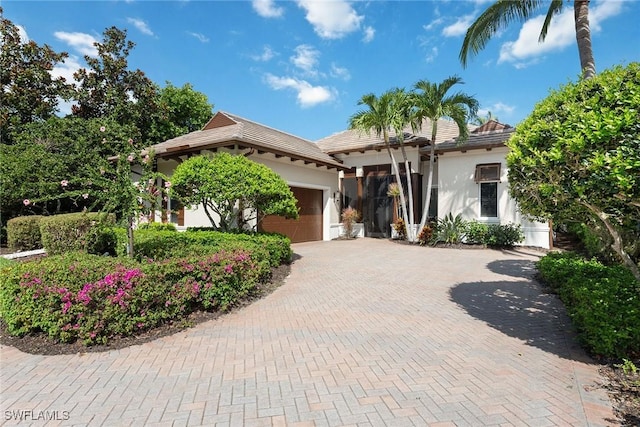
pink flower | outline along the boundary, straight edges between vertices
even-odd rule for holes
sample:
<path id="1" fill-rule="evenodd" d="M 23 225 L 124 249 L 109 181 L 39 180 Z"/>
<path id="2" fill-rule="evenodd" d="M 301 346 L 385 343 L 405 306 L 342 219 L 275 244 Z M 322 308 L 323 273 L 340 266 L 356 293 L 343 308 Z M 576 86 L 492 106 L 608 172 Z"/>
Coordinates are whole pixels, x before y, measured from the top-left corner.
<path id="1" fill-rule="evenodd" d="M 100 128 L 100 132 L 104 132 L 106 131 L 106 127 L 105 126 L 101 126 Z"/>
<path id="2" fill-rule="evenodd" d="M 134 139 L 130 138 L 129 137 L 128 142 L 131 146 L 133 144 L 133 140 Z"/>
<path id="3" fill-rule="evenodd" d="M 151 160 L 150 159 L 149 155 L 145 155 L 144 159 L 143 157 L 143 162 L 146 163 L 147 163 Z"/>
<path id="4" fill-rule="evenodd" d="M 103 138 L 102 143 L 105 144 L 106 142 L 106 138 Z"/>
<path id="5" fill-rule="evenodd" d="M 31 201 L 28 199 L 24 199 L 23 202 L 24 205 L 27 206 L 31 204 Z"/>
<path id="6" fill-rule="evenodd" d="M 68 180 L 62 180 L 60 183 L 62 187 L 67 187 L 69 183 Z"/>
<path id="7" fill-rule="evenodd" d="M 226 265 L 224 268 L 225 273 L 232 273 L 233 271 L 233 266 L 229 264 L 230 265 Z"/>
<path id="8" fill-rule="evenodd" d="M 88 199 L 89 195 L 88 193 L 84 193 L 83 195 L 82 193 L 82 197 L 85 199 Z"/>
<path id="9" fill-rule="evenodd" d="M 167 188 L 167 189 L 171 187 L 172 183 L 171 185 L 171 182 L 167 181 L 164 184 L 165 188 Z"/>
<path id="10" fill-rule="evenodd" d="M 133 155 L 129 155 L 127 158 L 127 159 L 129 162 L 133 162 L 134 158 L 134 156 Z"/>

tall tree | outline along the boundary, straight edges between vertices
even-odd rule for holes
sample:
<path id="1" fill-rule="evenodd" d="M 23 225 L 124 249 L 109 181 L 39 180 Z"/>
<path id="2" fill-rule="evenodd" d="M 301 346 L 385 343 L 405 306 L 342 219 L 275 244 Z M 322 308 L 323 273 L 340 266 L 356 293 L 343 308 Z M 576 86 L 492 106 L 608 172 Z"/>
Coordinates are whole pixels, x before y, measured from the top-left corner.
<path id="1" fill-rule="evenodd" d="M 56 53 L 46 44 L 42 46 L 31 40 L 26 42 L 21 39 L 18 27 L 9 20 L 2 16 L 2 8 L 0 8 L 0 43 L 1 47 L 0 62 L 0 88 L 1 92 L 0 113 L 0 136 L 3 143 L 8 143 L 12 142 L 12 136 L 22 125 L 45 120 L 55 115 L 58 107 L 58 98 L 69 99 L 71 87 L 62 77 L 53 77 L 51 73 L 56 64 L 63 62 L 68 56 L 67 52 Z"/>
<path id="2" fill-rule="evenodd" d="M 368 109 L 359 111 L 349 118 L 349 129 L 369 133 L 373 130 L 378 137 L 382 136 L 385 146 L 389 155 L 394 173 L 400 191 L 401 206 L 403 219 L 410 229 L 413 225 L 409 223 L 409 219 L 403 184 L 402 183 L 398 164 L 392 151 L 390 145 L 390 133 L 398 119 L 398 113 L 407 107 L 404 103 L 399 103 L 400 99 L 395 93 L 396 91 L 391 90 L 384 93 L 379 97 L 371 93 L 365 95 L 359 100 L 358 105 L 366 105 Z"/>
<path id="3" fill-rule="evenodd" d="M 166 86 L 159 91 L 158 98 L 159 109 L 158 116 L 154 121 L 153 128 L 153 139 L 156 141 L 163 141 L 201 129 L 212 116 L 213 105 L 209 103 L 207 96 L 203 93 L 196 91 L 190 83 L 186 83 L 181 87 L 174 86 L 171 82 L 167 82 Z"/>
<path id="4" fill-rule="evenodd" d="M 98 53 L 97 57 L 85 56 L 84 58 L 88 66 L 77 71 L 73 76 L 78 82 L 76 96 L 77 104 L 72 107 L 73 115 L 84 118 L 111 118 L 122 124 L 132 124 L 138 128 L 145 143 L 159 142 L 151 140 L 152 124 L 158 109 L 158 88 L 140 69 L 132 70 L 128 69 L 128 56 L 135 43 L 127 39 L 126 30 L 121 30 L 115 27 L 111 27 L 104 30 L 102 42 L 95 43 Z"/>
<path id="5" fill-rule="evenodd" d="M 503 30 L 514 21 L 526 21 L 536 12 L 548 4 L 546 16 L 539 37 L 539 42 L 543 42 L 546 37 L 552 18 L 563 10 L 564 0 L 524 0 L 520 1 L 506 0 L 498 0 L 483 12 L 467 30 L 459 55 L 462 65 L 466 68 L 468 56 L 476 54 L 483 49 L 492 37 Z M 592 78 L 595 74 L 595 64 L 591 42 L 591 35 L 588 16 L 589 12 L 589 0 L 573 0 L 576 36 L 583 79 Z"/>
<path id="6" fill-rule="evenodd" d="M 435 149 L 438 126 L 438 120 L 442 118 L 449 118 L 455 122 L 459 130 L 458 142 L 462 142 L 468 138 L 469 132 L 467 125 L 468 120 L 476 115 L 479 105 L 478 101 L 472 96 L 459 92 L 450 95 L 446 94 L 454 85 L 464 83 L 459 76 L 452 76 L 439 83 L 432 83 L 426 80 L 421 80 L 415 84 L 414 101 L 415 108 L 413 126 L 419 129 L 425 119 L 429 119 L 432 127 L 430 146 L 429 172 L 428 176 L 426 201 L 418 230 L 422 230 L 426 223 L 431 201 L 431 189 L 433 182 L 433 174 L 435 162 Z"/>

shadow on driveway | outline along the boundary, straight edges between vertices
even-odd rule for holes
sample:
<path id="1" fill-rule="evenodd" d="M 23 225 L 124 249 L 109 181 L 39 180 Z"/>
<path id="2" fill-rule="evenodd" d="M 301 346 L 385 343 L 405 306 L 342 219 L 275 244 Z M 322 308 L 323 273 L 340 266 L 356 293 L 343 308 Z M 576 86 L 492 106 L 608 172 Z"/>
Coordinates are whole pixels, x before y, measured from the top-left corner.
<path id="1" fill-rule="evenodd" d="M 491 271 L 497 274 L 506 275 L 519 278 L 532 279 L 537 272 L 535 262 L 530 260 L 498 260 L 487 263 L 487 268 Z"/>
<path id="2" fill-rule="evenodd" d="M 492 281 L 490 282 L 472 282 L 458 284 L 450 290 L 450 298 L 470 315 L 477 319 L 485 322 L 493 328 L 507 335 L 521 340 L 532 346 L 557 355 L 563 358 L 588 363 L 593 362 L 580 351 L 576 351 L 578 347 L 570 320 L 562 304 L 555 295 L 542 293 L 539 285 L 530 281 Z M 508 271 L 513 271 L 513 261 L 497 261 L 492 263 L 494 271 L 501 273 L 502 263 L 510 263 Z M 531 277 L 524 269 L 521 277 Z"/>

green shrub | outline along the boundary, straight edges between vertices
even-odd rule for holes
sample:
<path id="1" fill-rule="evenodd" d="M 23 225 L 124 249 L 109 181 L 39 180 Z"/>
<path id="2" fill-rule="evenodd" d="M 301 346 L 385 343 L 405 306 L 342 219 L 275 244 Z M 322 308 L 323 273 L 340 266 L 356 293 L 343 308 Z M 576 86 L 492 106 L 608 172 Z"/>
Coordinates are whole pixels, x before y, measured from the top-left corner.
<path id="1" fill-rule="evenodd" d="M 20 335 L 41 331 L 56 341 L 67 342 L 81 340 L 86 344 L 107 343 L 111 337 L 129 336 L 169 321 L 179 320 L 194 310 L 225 310 L 255 290 L 257 283 L 269 275 L 269 263 L 247 250 L 238 250 L 196 255 L 157 262 L 140 262 L 126 258 L 101 257 L 80 252 L 53 256 L 27 263 L 16 263 L 3 270 L 0 280 L 0 316 L 6 323 L 9 334 Z"/>
<path id="2" fill-rule="evenodd" d="M 49 255 L 53 255 L 67 252 L 82 251 L 93 253 L 101 251 L 100 253 L 114 251 L 105 248 L 113 238 L 112 232 L 104 228 L 114 224 L 115 216 L 98 213 L 81 212 L 43 217 L 40 223 L 40 229 L 43 245 Z"/>
<path id="3" fill-rule="evenodd" d="M 7 223 L 7 235 L 8 247 L 14 251 L 22 251 L 38 249 L 42 249 L 42 241 L 40 229 L 40 222 L 43 216 L 37 215 L 32 215 L 30 216 L 23 216 L 10 219 Z"/>
<path id="4" fill-rule="evenodd" d="M 582 341 L 590 352 L 596 355 L 619 358 L 640 353 L 640 284 L 627 269 L 621 266 L 605 266 L 595 260 L 586 260 L 572 253 L 551 253 L 542 258 L 537 264 L 542 278 L 550 287 L 556 291 L 565 305 Z"/>
<path id="5" fill-rule="evenodd" d="M 466 224 L 465 233 L 465 243 L 471 244 L 475 244 L 486 245 L 489 232 L 489 227 L 486 223 L 481 223 L 475 220 L 472 220 Z"/>
<path id="6" fill-rule="evenodd" d="M 253 251 L 266 251 L 270 266 L 276 267 L 283 263 L 290 263 L 292 256 L 291 243 L 288 237 L 275 233 L 257 233 L 253 234 L 227 233 L 212 231 L 180 232 L 145 230 L 135 230 L 134 235 L 135 254 L 137 259 L 149 258 L 156 260 L 161 260 L 178 256 L 185 256 L 191 253 L 195 254 L 207 247 L 219 250 L 226 250 L 247 249 Z M 126 255 L 126 229 L 116 229 L 118 255 L 122 256 Z"/>
<path id="7" fill-rule="evenodd" d="M 15 262 L 15 261 L 0 257 L 0 270 L 6 267 L 13 265 Z"/>
<path id="8" fill-rule="evenodd" d="M 176 226 L 172 223 L 147 222 L 149 223 L 142 223 L 137 226 L 138 230 L 145 230 L 166 231 L 170 231 L 177 232 Z"/>
<path id="9" fill-rule="evenodd" d="M 459 214 L 455 217 L 450 213 L 442 218 L 438 219 L 437 225 L 433 234 L 432 243 L 437 244 L 437 243 L 456 244 L 462 243 L 465 235 L 465 231 L 467 222 Z"/>
<path id="10" fill-rule="evenodd" d="M 510 223 L 508 224 L 489 224 L 488 226 L 485 244 L 489 246 L 506 247 L 511 247 L 518 243 L 523 242 L 525 238 L 520 225 Z"/>

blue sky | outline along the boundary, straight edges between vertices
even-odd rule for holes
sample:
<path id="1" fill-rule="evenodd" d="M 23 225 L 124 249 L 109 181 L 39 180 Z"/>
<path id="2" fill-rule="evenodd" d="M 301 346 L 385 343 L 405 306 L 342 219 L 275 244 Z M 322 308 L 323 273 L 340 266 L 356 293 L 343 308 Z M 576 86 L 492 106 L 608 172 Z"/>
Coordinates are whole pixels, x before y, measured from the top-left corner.
<path id="1" fill-rule="evenodd" d="M 127 30 L 129 39 L 137 43 L 128 60 L 132 69 L 139 68 L 161 86 L 166 80 L 178 86 L 188 83 L 207 95 L 214 107 L 314 141 L 347 128 L 348 118 L 358 111 L 358 99 L 369 91 L 378 94 L 395 87 L 411 88 L 420 78 L 438 82 L 452 75 L 459 75 L 466 83 L 458 88 L 476 97 L 481 105 L 481 113 L 491 112 L 503 122 L 515 125 L 526 117 L 536 103 L 561 84 L 578 78 L 579 64 L 571 4 L 555 19 L 544 45 L 537 42 L 543 16 L 511 26 L 496 38 L 463 69 L 457 59 L 466 28 L 492 1 L 330 1 L 300 0 L 294 1 L 241 1 L 1 1 L 5 16 L 21 27 L 24 37 L 69 53 L 70 57 L 54 71 L 69 78 L 77 68 L 84 66 L 83 54 L 95 54 L 92 43 L 100 39 L 105 28 L 112 26 Z M 592 0 L 590 10 L 593 47 L 597 70 L 640 60 L 640 0 Z"/>

